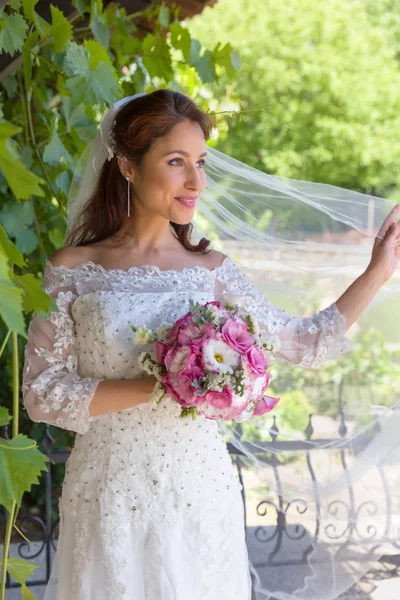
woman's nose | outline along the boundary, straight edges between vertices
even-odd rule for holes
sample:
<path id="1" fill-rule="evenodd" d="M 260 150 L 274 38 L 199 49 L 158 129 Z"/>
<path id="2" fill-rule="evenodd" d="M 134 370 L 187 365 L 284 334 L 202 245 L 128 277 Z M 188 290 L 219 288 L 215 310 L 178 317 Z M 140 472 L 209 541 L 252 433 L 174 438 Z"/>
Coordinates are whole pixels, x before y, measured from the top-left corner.
<path id="1" fill-rule="evenodd" d="M 186 185 L 191 187 L 192 188 L 197 190 L 201 190 L 203 188 L 204 184 L 204 172 L 200 169 L 196 167 L 192 167 L 187 175 Z"/>

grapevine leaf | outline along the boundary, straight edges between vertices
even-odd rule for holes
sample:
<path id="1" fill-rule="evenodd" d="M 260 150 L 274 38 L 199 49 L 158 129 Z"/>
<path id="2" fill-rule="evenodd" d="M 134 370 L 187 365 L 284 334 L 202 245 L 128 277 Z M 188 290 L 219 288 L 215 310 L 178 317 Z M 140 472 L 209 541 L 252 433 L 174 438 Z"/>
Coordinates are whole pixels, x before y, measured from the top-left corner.
<path id="1" fill-rule="evenodd" d="M 42 453 L 38 449 L 35 441 L 22 434 L 19 434 L 10 440 L 0 439 L 0 472 L 3 474 L 0 482 L 0 502 L 7 510 L 11 510 L 12 502 L 15 500 L 20 507 L 23 494 L 31 489 L 31 486 L 38 483 L 41 472 L 47 470 L 47 457 Z"/>
<path id="2" fill-rule="evenodd" d="M 22 291 L 12 283 L 12 273 L 9 267 L 7 258 L 4 255 L 0 254 L 0 315 L 8 328 L 26 337 L 24 321 L 22 317 Z M 1 467 L 0 472 L 2 473 Z"/>
<path id="3" fill-rule="evenodd" d="M 12 416 L 9 413 L 6 407 L 0 406 L 0 427 L 2 427 L 6 425 L 12 420 Z"/>
<path id="4" fill-rule="evenodd" d="M 26 37 L 28 29 L 28 25 L 24 18 L 21 14 L 16 13 L 11 15 L 5 15 L 5 19 L 0 19 L 0 20 L 5 26 L 0 33 L 0 50 L 9 53 L 12 57 L 17 51 L 21 51 L 23 43 Z"/>
<path id="5" fill-rule="evenodd" d="M 7 561 L 7 570 L 16 582 L 22 585 L 26 582 L 27 578 L 32 575 L 37 567 L 39 566 L 26 560 L 21 558 L 16 558 L 10 557 Z M 26 597 L 29 598 L 29 596 Z"/>
<path id="6" fill-rule="evenodd" d="M 61 10 L 51 4 L 51 11 L 52 21 L 51 34 L 54 40 L 54 52 L 58 53 L 63 51 L 67 48 L 68 44 L 72 37 L 72 26 L 67 19 Z"/>

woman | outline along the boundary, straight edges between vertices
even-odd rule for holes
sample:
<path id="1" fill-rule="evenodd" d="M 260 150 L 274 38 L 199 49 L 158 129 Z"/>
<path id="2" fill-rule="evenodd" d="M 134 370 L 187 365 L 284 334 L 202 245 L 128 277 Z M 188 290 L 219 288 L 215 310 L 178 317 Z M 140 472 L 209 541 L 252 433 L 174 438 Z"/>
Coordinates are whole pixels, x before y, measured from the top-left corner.
<path id="1" fill-rule="evenodd" d="M 156 380 L 141 373 L 136 360 L 143 347 L 134 344 L 130 323 L 156 328 L 161 322 L 173 322 L 188 311 L 190 298 L 202 303 L 232 292 L 241 294 L 247 307 L 257 314 L 264 331 L 277 332 L 281 343 L 277 355 L 293 364 L 316 365 L 349 349 L 345 333 L 396 268 L 400 256 L 396 245 L 400 230 L 395 221 L 399 207 L 385 220 L 366 272 L 333 304 L 308 319 L 292 318 L 258 292 L 229 256 L 209 248 L 210 242 L 203 238 L 197 245 L 190 243 L 191 223 L 196 201 L 206 184 L 204 168 L 211 121 L 189 98 L 169 90 L 159 90 L 128 102 L 117 112 L 109 145 L 110 159 L 103 164 L 93 193 L 71 232 L 68 246 L 56 252 L 46 264 L 44 288 L 56 301 L 60 312 L 51 313 L 45 321 L 35 316 L 31 321 L 25 353 L 23 392 L 25 406 L 32 420 L 49 423 L 78 432 L 68 463 L 60 503 L 60 531 L 57 553 L 45 600 L 250 600 L 251 591 L 240 488 L 216 420 L 179 418 L 180 408 L 169 396 L 158 405 L 147 403 Z"/>

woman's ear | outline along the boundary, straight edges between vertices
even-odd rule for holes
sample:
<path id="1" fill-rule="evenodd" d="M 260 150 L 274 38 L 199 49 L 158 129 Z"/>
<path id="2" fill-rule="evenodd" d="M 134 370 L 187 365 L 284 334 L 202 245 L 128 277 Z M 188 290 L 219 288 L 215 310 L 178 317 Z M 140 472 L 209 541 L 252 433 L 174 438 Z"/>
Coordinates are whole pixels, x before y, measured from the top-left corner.
<path id="1" fill-rule="evenodd" d="M 133 168 L 130 163 L 126 160 L 118 159 L 118 166 L 120 171 L 124 178 L 128 177 L 128 175 L 132 182 L 133 180 L 134 173 Z"/>

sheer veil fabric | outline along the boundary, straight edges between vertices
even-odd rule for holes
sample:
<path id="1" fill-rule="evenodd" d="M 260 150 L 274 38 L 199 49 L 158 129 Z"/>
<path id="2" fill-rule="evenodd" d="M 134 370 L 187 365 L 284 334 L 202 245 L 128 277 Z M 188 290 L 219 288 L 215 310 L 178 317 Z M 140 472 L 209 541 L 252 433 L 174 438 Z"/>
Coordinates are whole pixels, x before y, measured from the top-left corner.
<path id="1" fill-rule="evenodd" d="M 284 370 L 303 367 L 305 376 L 332 360 L 331 378 L 320 384 L 319 395 L 328 398 L 305 432 L 279 425 L 286 407 L 283 400 L 275 416 L 253 417 L 247 422 L 219 422 L 220 431 L 238 457 L 245 492 L 250 567 L 256 600 L 333 600 L 348 590 L 368 572 L 376 568 L 380 557 L 398 555 L 400 542 L 400 429 L 399 414 L 400 384 L 394 382 L 384 397 L 376 395 L 372 385 L 361 381 L 344 391 L 346 364 L 349 372 L 356 347 L 354 336 L 359 330 L 372 328 L 382 333 L 386 342 L 394 346 L 399 343 L 400 273 L 396 273 L 381 289 L 355 326 L 346 333 L 346 321 L 334 302 L 368 265 L 374 240 L 382 223 L 394 206 L 391 201 L 325 184 L 294 180 L 264 173 L 220 152 L 208 144 L 206 169 L 207 183 L 197 205 L 193 223 L 195 239 L 205 236 L 212 240 L 212 246 L 230 256 L 236 264 L 238 274 L 235 285 L 228 293 L 240 296 L 243 306 L 257 315 L 262 330 L 276 342 L 273 358 L 274 379 L 278 380 Z M 101 165 L 114 156 L 108 138 L 116 113 L 125 103 L 138 101 L 145 93 L 121 99 L 102 118 L 96 138 L 87 146 L 78 164 L 69 195 L 67 235 L 80 216 L 83 206 L 91 194 Z M 276 307 L 282 308 L 277 318 Z"/>

